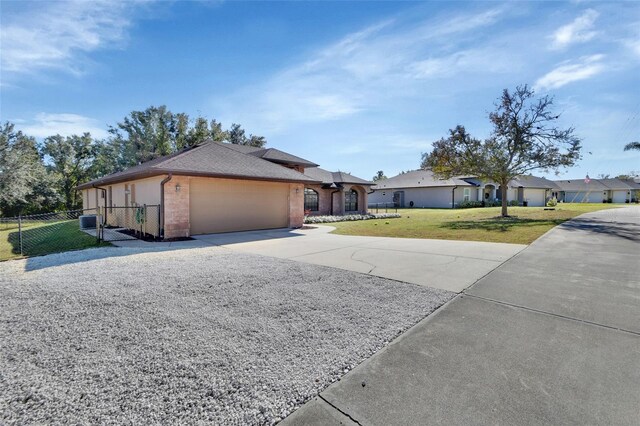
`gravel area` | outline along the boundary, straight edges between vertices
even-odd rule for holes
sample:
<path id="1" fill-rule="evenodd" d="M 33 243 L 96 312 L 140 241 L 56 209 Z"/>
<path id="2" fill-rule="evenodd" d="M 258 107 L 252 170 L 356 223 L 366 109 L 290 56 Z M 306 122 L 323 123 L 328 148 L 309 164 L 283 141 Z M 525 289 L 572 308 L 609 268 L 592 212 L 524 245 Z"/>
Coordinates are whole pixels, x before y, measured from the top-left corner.
<path id="1" fill-rule="evenodd" d="M 221 424 L 274 424 L 454 296 L 448 292 L 325 267 L 211 248 L 150 252 L 119 248 L 103 248 L 0 263 L 0 423 L 13 424 L 99 423 L 104 424 L 212 423 Z"/>

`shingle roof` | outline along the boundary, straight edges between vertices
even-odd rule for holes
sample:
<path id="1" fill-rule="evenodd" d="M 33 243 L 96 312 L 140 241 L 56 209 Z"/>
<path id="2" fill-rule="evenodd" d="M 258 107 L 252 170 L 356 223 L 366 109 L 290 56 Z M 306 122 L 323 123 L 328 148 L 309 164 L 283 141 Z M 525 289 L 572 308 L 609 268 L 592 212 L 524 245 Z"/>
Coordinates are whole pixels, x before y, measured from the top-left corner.
<path id="1" fill-rule="evenodd" d="M 477 186 L 460 178 L 442 179 L 437 179 L 430 170 L 416 170 L 398 175 L 394 177 L 379 181 L 376 184 L 372 189 L 384 189 L 407 188 L 455 186 L 468 186 L 472 187 Z"/>
<path id="2" fill-rule="evenodd" d="M 263 148 L 244 145 L 233 144 L 229 144 L 228 147 L 237 151 L 255 156 L 275 163 L 286 164 L 299 165 L 307 167 L 317 167 L 317 164 L 305 159 L 274 148 Z"/>
<path id="3" fill-rule="evenodd" d="M 599 182 L 603 184 L 609 188 L 613 190 L 626 190 L 631 189 L 636 187 L 623 180 L 616 178 L 608 178 L 606 179 L 598 179 Z"/>
<path id="4" fill-rule="evenodd" d="M 514 187 L 535 188 L 539 188 L 560 189 L 555 182 L 542 177 L 540 177 L 529 175 L 524 176 L 520 176 L 510 181 L 509 186 Z"/>
<path id="5" fill-rule="evenodd" d="M 375 183 L 365 180 L 344 172 L 331 172 L 319 167 L 311 167 L 305 169 L 305 175 L 306 175 L 315 180 L 320 181 L 325 185 L 336 184 L 349 184 L 372 185 Z"/>
<path id="6" fill-rule="evenodd" d="M 555 182 L 562 191 L 580 191 L 611 190 L 623 190 L 636 189 L 640 187 L 640 185 L 636 184 L 633 180 L 624 180 L 616 178 L 610 178 L 606 179 L 591 179 L 588 185 L 583 179 L 567 180 L 559 180 Z"/>
<path id="7" fill-rule="evenodd" d="M 582 177 L 578 179 L 564 180 L 558 180 L 554 181 L 559 188 L 563 191 L 596 191 L 608 190 L 609 188 L 601 183 L 596 179 L 591 179 L 588 185 Z"/>
<path id="8" fill-rule="evenodd" d="M 77 188 L 81 189 L 138 178 L 171 173 L 181 175 L 189 175 L 219 177 L 224 177 L 291 182 L 314 183 L 318 181 L 296 171 L 255 156 L 251 155 L 251 151 L 237 148 L 225 143 L 209 141 L 191 148 L 132 167 L 124 171 L 112 174 L 81 185 Z"/>

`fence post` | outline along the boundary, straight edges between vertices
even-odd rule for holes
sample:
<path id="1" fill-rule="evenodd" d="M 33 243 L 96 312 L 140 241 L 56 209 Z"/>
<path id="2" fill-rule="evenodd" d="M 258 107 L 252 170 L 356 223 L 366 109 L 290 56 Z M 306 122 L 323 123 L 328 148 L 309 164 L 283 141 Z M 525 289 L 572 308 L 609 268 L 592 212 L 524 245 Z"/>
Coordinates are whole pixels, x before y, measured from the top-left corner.
<path id="1" fill-rule="evenodd" d="M 20 213 L 18 217 L 19 231 L 19 238 L 20 254 L 23 255 L 23 244 L 22 227 L 21 216 Z"/>

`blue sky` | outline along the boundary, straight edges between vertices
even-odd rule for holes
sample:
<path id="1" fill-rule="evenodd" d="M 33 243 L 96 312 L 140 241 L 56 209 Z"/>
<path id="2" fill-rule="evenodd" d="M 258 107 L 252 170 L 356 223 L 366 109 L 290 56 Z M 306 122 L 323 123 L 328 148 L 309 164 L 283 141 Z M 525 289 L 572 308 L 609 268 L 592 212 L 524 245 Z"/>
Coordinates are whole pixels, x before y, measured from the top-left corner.
<path id="1" fill-rule="evenodd" d="M 328 169 L 346 171 L 368 179 L 381 169 L 389 176 L 418 167 L 421 153 L 431 150 L 431 142 L 447 135 L 447 130 L 461 123 L 474 135 L 483 139 L 491 132 L 487 116 L 502 89 L 528 83 L 541 95 L 554 95 L 562 126 L 574 126 L 584 145 L 584 159 L 561 176 L 568 178 L 640 171 L 640 153 L 622 152 L 625 143 L 640 139 L 640 6 L 635 2 L 602 3 L 598 2 L 305 2 L 105 1 L 52 2 L 2 1 L 1 34 L 0 119 L 13 121 L 24 131 L 39 138 L 55 133 L 68 134 L 89 131 L 98 138 L 106 136 L 107 125 L 116 123 L 133 110 L 163 104 L 173 111 L 219 119 L 226 128 L 233 122 L 241 123 L 249 133 L 267 136 L 268 144 L 311 160 Z"/>

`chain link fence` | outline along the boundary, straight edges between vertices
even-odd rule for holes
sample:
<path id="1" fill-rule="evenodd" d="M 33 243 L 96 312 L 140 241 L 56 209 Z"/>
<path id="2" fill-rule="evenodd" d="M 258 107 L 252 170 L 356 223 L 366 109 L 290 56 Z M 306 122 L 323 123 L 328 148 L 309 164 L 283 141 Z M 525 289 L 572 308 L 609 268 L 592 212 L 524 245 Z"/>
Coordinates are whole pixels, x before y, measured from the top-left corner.
<path id="1" fill-rule="evenodd" d="M 160 205 L 140 205 L 142 206 L 124 207 L 101 207 L 98 234 L 99 238 L 104 241 L 116 241 L 136 239 L 142 239 L 150 241 L 156 241 L 160 239 Z"/>
<path id="2" fill-rule="evenodd" d="M 93 229 L 85 230 L 79 229 L 78 220 L 82 215 L 97 215 L 97 209 L 81 209 L 77 210 L 4 218 L 0 218 L 0 260 L 4 260 L 17 257 L 39 255 L 86 248 L 94 246 L 98 243 L 95 237 L 97 222 L 93 221 Z"/>
<path id="3" fill-rule="evenodd" d="M 388 213 L 390 209 L 396 213 L 397 213 L 398 207 L 398 203 L 392 202 L 387 202 L 383 203 L 369 203 L 367 207 L 368 207 L 369 212 L 373 212 L 375 209 L 375 213 L 379 213 L 381 209 L 386 213 Z"/>
<path id="4" fill-rule="evenodd" d="M 144 205 L 131 207 L 102 207 L 14 217 L 0 218 L 0 261 L 19 257 L 34 256 L 99 246 L 106 242 L 141 239 L 152 241 L 161 240 L 160 225 L 160 205 Z"/>

